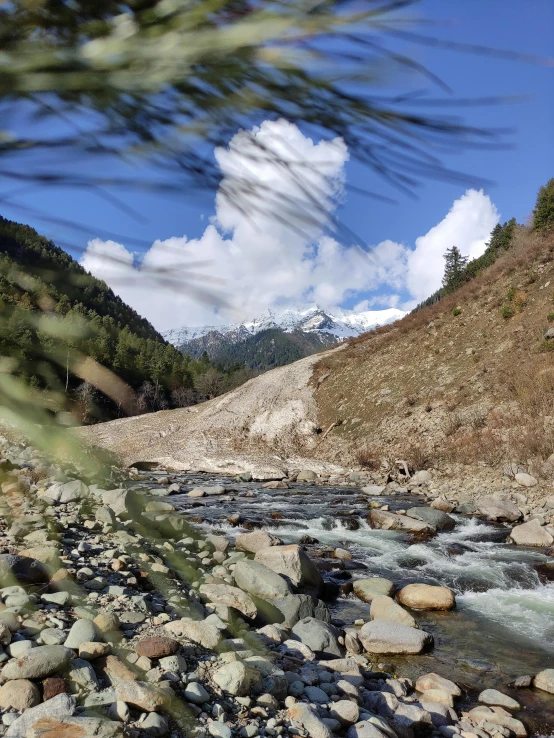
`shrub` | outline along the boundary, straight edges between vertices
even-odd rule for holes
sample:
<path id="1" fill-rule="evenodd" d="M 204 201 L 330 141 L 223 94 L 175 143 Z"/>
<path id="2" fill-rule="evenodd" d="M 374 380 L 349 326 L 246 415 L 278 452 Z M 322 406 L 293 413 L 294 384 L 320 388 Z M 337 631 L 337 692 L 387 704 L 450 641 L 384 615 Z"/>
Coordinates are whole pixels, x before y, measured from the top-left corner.
<path id="1" fill-rule="evenodd" d="M 460 307 L 457 306 L 452 309 L 452 314 L 453 316 L 457 316 L 461 314 L 462 311 Z"/>
<path id="2" fill-rule="evenodd" d="M 553 322 L 554 320 L 554 311 L 552 311 L 547 314 L 547 318 L 548 322 Z"/>
<path id="3" fill-rule="evenodd" d="M 516 312 L 522 312 L 527 303 L 527 298 L 526 294 L 522 291 L 518 291 L 514 297 L 513 302 Z"/>
<path id="4" fill-rule="evenodd" d="M 411 407 L 417 404 L 418 397 L 415 394 L 411 394 L 406 397 L 406 404 Z"/>
<path id="5" fill-rule="evenodd" d="M 381 464 L 381 455 L 379 449 L 375 446 L 365 446 L 359 448 L 355 453 L 355 458 L 358 465 L 369 470 L 378 470 Z"/>
<path id="6" fill-rule="evenodd" d="M 553 352 L 554 350 L 554 341 L 545 339 L 544 338 L 539 345 L 539 349 L 538 349 L 540 353 L 546 353 Z"/>
<path id="7" fill-rule="evenodd" d="M 512 287 L 513 288 L 510 288 L 507 294 L 507 300 L 511 302 L 514 298 L 515 297 L 517 292 L 516 288 Z"/>
<path id="8" fill-rule="evenodd" d="M 514 308 L 509 304 L 505 304 L 501 309 L 500 313 L 502 318 L 506 320 L 514 316 Z"/>

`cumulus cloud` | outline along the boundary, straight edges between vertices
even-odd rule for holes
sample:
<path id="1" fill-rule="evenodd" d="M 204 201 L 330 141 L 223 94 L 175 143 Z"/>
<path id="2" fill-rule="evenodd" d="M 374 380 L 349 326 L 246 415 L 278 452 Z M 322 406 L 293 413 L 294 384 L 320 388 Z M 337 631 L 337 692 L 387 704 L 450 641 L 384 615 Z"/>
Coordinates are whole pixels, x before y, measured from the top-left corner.
<path id="1" fill-rule="evenodd" d="M 349 154 L 342 139 L 315 142 L 301 133 L 297 126 L 283 120 L 266 122 L 251 131 L 237 133 L 226 149 L 216 149 L 215 155 L 223 176 L 215 201 L 215 215 L 199 239 L 188 239 L 186 235 L 155 242 L 144 255 L 135 255 L 121 244 L 97 239 L 90 241 L 82 260 L 83 267 L 105 281 L 127 302 L 162 331 L 187 325 L 219 324 L 255 318 L 269 309 L 278 310 L 299 303 L 316 303 L 329 308 L 342 305 L 346 300 L 358 301 L 358 308 L 377 304 L 387 307 L 426 297 L 440 285 L 443 269 L 443 252 L 454 243 L 467 255 L 478 256 L 499 215 L 485 193 L 470 190 L 456 202 L 441 223 L 416 240 L 415 248 L 387 240 L 365 250 L 344 246 L 325 231 L 325 225 L 343 194 L 344 170 Z"/>

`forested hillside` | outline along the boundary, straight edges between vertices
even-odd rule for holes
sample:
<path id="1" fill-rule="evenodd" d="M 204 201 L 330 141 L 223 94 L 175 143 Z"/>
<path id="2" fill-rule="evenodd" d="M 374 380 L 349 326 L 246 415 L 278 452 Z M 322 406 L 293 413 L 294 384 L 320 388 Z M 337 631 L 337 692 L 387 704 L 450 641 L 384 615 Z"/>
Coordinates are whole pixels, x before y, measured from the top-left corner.
<path id="1" fill-rule="evenodd" d="M 29 227 L 0 218 L 0 355 L 17 363 L 17 373 L 25 378 L 32 387 L 61 391 L 68 397 L 73 407 L 84 421 L 118 416 L 123 410 L 74 373 L 72 357 L 76 355 L 90 357 L 116 374 L 136 392 L 135 412 L 143 412 L 192 404 L 232 387 L 246 379 L 243 372 L 218 372 L 206 356 L 196 361 L 183 355 L 157 332 L 152 325 L 127 305 L 103 282 L 90 275 L 67 253 Z"/>

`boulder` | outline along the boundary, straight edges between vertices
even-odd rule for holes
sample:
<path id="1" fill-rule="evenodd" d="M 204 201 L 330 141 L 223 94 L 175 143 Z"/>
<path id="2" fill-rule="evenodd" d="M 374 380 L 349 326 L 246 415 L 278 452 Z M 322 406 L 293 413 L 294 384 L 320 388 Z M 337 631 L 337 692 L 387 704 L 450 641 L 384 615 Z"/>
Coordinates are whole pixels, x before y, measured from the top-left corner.
<path id="1" fill-rule="evenodd" d="M 409 584 L 400 590 L 397 594 L 397 598 L 400 603 L 412 609 L 423 610 L 449 610 L 456 606 L 454 592 L 450 589 L 446 587 L 423 584 Z"/>
<path id="2" fill-rule="evenodd" d="M 313 481 L 317 479 L 317 473 L 311 470 L 302 470 L 298 472 L 297 481 Z"/>
<path id="3" fill-rule="evenodd" d="M 246 617 L 251 618 L 255 618 L 257 614 L 257 608 L 250 596 L 237 587 L 225 584 L 202 584 L 199 589 L 200 594 L 211 602 L 225 605 L 234 609 L 240 612 Z"/>
<path id="4" fill-rule="evenodd" d="M 435 527 L 416 519 L 380 510 L 372 510 L 369 514 L 368 518 L 372 528 L 386 530 L 394 530 L 403 531 L 420 534 L 431 534 L 435 532 Z"/>
<path id="5" fill-rule="evenodd" d="M 543 691 L 545 691 L 551 694 L 554 694 L 554 668 L 550 668 L 542 671 L 536 675 L 533 681 L 534 687 Z"/>
<path id="6" fill-rule="evenodd" d="M 452 681 L 432 672 L 419 677 L 415 685 L 416 691 L 423 693 L 432 690 L 441 690 L 447 692 L 453 696 L 461 696 L 463 691 Z"/>
<path id="7" fill-rule="evenodd" d="M 491 706 L 499 706 L 509 710 L 519 710 L 520 706 L 519 702 L 495 689 L 486 689 L 479 694 L 478 701 L 483 704 Z"/>
<path id="8" fill-rule="evenodd" d="M 209 650 L 214 650 L 221 640 L 220 630 L 210 623 L 199 621 L 175 620 L 166 624 L 165 627 L 169 632 L 176 636 L 181 637 L 198 644 Z"/>
<path id="9" fill-rule="evenodd" d="M 277 573 L 287 577 L 295 587 L 315 589 L 319 593 L 323 587 L 323 579 L 315 565 L 298 544 L 286 545 L 274 546 L 259 550 L 255 555 L 255 560 Z"/>
<path id="10" fill-rule="evenodd" d="M 124 702 L 141 710 L 148 712 L 158 711 L 167 706 L 170 700 L 170 694 L 165 690 L 152 684 L 148 683 L 131 680 L 121 680 L 115 686 L 115 694 L 116 700 Z"/>
<path id="11" fill-rule="evenodd" d="M 40 704 L 25 711 L 25 713 L 11 724 L 6 733 L 7 738 L 26 738 L 35 723 L 45 718 L 57 719 L 70 717 L 74 714 L 76 707 L 75 697 L 66 694 L 60 694 L 45 702 Z M 51 737 L 55 738 L 61 734 L 58 733 Z"/>
<path id="12" fill-rule="evenodd" d="M 330 616 L 329 611 L 324 602 L 310 595 L 302 594 L 289 595 L 269 601 L 270 603 L 281 615 L 283 619 L 279 619 L 279 624 L 286 628 L 291 628 L 300 620 L 307 617 L 311 617 L 324 622 L 330 622 Z M 263 610 L 262 605 L 258 603 L 259 612 L 263 615 Z"/>
<path id="13" fill-rule="evenodd" d="M 456 521 L 448 514 L 440 510 L 429 507 L 422 506 L 420 507 L 413 507 L 407 510 L 406 515 L 424 522 L 432 526 L 438 530 L 451 530 L 456 526 Z"/>
<path id="14" fill-rule="evenodd" d="M 520 486 L 527 487 L 533 487 L 538 484 L 538 480 L 531 475 L 525 472 L 520 472 L 515 473 L 515 480 Z"/>
<path id="15" fill-rule="evenodd" d="M 235 696 L 243 696 L 247 694 L 252 680 L 251 675 L 244 663 L 237 661 L 226 664 L 215 671 L 212 676 L 213 680 L 222 691 L 229 693 Z"/>
<path id="16" fill-rule="evenodd" d="M 453 512 L 456 508 L 456 504 L 448 500 L 443 496 L 441 495 L 429 503 L 432 509 L 440 510 L 445 513 L 449 513 Z"/>
<path id="17" fill-rule="evenodd" d="M 89 494 L 89 488 L 80 480 L 73 480 L 66 483 L 55 483 L 44 492 L 42 496 L 60 504 L 65 504 L 79 501 L 86 498 Z"/>
<path id="18" fill-rule="evenodd" d="M 262 549 L 273 546 L 281 545 L 283 541 L 263 530 L 259 530 L 248 533 L 239 535 L 236 540 L 236 550 L 254 553 Z"/>
<path id="19" fill-rule="evenodd" d="M 61 670 L 67 666 L 74 655 L 72 651 L 64 646 L 58 645 L 47 645 L 30 649 L 16 660 L 12 659 L 6 663 L 2 670 L 1 675 L 4 680 L 25 679 L 39 679 L 50 675 Z"/>
<path id="20" fill-rule="evenodd" d="M 513 528 L 509 538 L 517 545 L 541 547 L 548 547 L 552 545 L 554 541 L 554 537 L 543 527 L 536 518 Z"/>
<path id="21" fill-rule="evenodd" d="M 363 487 L 362 487 L 360 491 L 365 494 L 372 496 L 380 496 L 384 494 L 386 489 L 385 485 L 368 485 Z"/>
<path id="22" fill-rule="evenodd" d="M 237 562 L 233 571 L 233 576 L 238 587 L 246 592 L 257 597 L 264 599 L 272 600 L 278 598 L 284 597 L 291 593 L 291 587 L 285 579 L 258 561 L 253 561 L 244 559 Z"/>
<path id="23" fill-rule="evenodd" d="M 500 522 L 514 522 L 521 519 L 523 515 L 517 506 L 509 500 L 493 495 L 486 495 L 477 499 L 475 503 L 476 512 L 487 519 Z"/>
<path id="24" fill-rule="evenodd" d="M 311 617 L 307 617 L 297 622 L 292 629 L 292 634 L 305 645 L 309 647 L 313 652 L 322 657 L 335 656 L 340 658 L 343 654 L 343 647 L 338 643 L 339 631 L 333 626 Z"/>
<path id="25" fill-rule="evenodd" d="M 385 596 L 389 596 L 393 593 L 395 586 L 393 582 L 387 579 L 378 577 L 371 578 L 354 580 L 353 584 L 353 590 L 355 595 L 361 600 L 370 604 L 374 598 L 381 595 Z"/>
<path id="26" fill-rule="evenodd" d="M 483 705 L 469 711 L 468 715 L 471 720 L 478 724 L 484 720 L 494 725 L 499 725 L 509 730 L 518 738 L 525 738 L 528 732 L 522 722 L 510 716 L 509 713 L 503 714 Z"/>
<path id="27" fill-rule="evenodd" d="M 371 620 L 380 620 L 399 623 L 415 628 L 418 626 L 414 618 L 391 598 L 382 594 L 373 598 L 370 609 L 370 614 Z"/>
<path id="28" fill-rule="evenodd" d="M 413 628 L 404 624 L 375 620 L 362 626 L 359 637 L 366 652 L 370 653 L 391 654 L 417 654 L 433 644 L 433 637 L 424 631 Z"/>
<path id="29" fill-rule="evenodd" d="M 0 708 L 5 709 L 12 709 L 18 712 L 22 712 L 37 705 L 42 701 L 40 691 L 34 683 L 27 679 L 17 679 L 6 682 L 0 689 Z"/>
<path id="30" fill-rule="evenodd" d="M 127 518 L 132 515 L 134 517 L 140 512 L 142 507 L 140 499 L 138 495 L 130 490 L 126 489 L 115 489 L 103 493 L 102 498 L 102 503 L 111 509 L 117 517 Z"/>

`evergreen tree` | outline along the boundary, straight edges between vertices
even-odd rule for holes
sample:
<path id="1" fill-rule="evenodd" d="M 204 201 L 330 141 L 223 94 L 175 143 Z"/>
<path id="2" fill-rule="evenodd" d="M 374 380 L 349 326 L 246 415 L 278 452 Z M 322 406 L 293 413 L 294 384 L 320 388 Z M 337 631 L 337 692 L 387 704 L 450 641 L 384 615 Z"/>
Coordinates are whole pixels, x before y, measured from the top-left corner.
<path id="1" fill-rule="evenodd" d="M 545 232 L 554 230 L 554 178 L 551 178 L 546 185 L 540 188 L 537 198 L 536 204 L 533 213 L 533 228 L 538 231 Z"/>
<path id="2" fill-rule="evenodd" d="M 462 255 L 457 246 L 453 246 L 448 249 L 444 255 L 445 263 L 445 269 L 442 282 L 445 292 L 451 292 L 458 288 L 464 280 L 464 271 L 468 263 L 468 257 Z"/>

